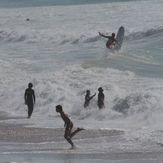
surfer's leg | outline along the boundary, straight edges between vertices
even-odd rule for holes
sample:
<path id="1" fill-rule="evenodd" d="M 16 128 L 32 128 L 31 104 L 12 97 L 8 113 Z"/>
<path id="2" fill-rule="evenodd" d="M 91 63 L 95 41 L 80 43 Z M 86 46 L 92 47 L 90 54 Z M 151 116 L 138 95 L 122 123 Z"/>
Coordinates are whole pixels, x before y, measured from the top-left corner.
<path id="1" fill-rule="evenodd" d="M 30 118 L 32 114 L 33 110 L 33 104 L 28 104 L 28 118 Z"/>
<path id="2" fill-rule="evenodd" d="M 77 128 L 76 130 L 71 133 L 70 138 L 71 138 L 76 135 L 79 131 L 84 130 L 83 128 Z"/>
<path id="3" fill-rule="evenodd" d="M 73 149 L 74 145 L 71 139 L 70 134 L 71 130 L 68 130 L 70 129 L 66 127 L 64 137 L 68 142 L 69 143 L 70 143 Z"/>

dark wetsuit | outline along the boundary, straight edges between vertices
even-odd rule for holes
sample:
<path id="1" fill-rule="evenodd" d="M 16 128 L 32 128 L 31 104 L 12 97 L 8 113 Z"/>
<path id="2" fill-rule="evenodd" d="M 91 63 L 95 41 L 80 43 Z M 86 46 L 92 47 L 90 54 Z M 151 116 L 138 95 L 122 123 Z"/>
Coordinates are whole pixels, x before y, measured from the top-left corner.
<path id="1" fill-rule="evenodd" d="M 30 118 L 32 114 L 34 106 L 35 100 L 35 94 L 33 89 L 29 88 L 28 87 L 25 91 L 24 97 L 25 101 L 25 105 L 26 103 L 28 107 L 28 118 Z"/>
<path id="2" fill-rule="evenodd" d="M 73 149 L 74 145 L 71 139 L 75 134 L 84 129 L 80 128 L 78 128 L 74 131 L 72 133 L 73 124 L 71 120 L 69 118 L 64 112 L 60 112 L 62 118 L 65 123 L 65 132 L 64 136 L 67 141 L 71 144 L 71 145 Z"/>
<path id="3" fill-rule="evenodd" d="M 91 94 L 86 94 L 85 99 L 84 108 L 88 107 L 91 99 L 96 95 L 97 94 L 95 94 L 91 96 L 89 95 Z"/>
<path id="4" fill-rule="evenodd" d="M 98 105 L 99 109 L 102 109 L 104 106 L 104 96 L 103 92 L 99 92 L 98 97 Z"/>
<path id="5" fill-rule="evenodd" d="M 108 36 L 108 40 L 109 39 L 106 44 L 106 47 L 110 49 L 112 49 L 112 45 L 113 46 L 116 41 L 117 43 L 117 40 L 113 37 L 112 36 Z"/>
<path id="6" fill-rule="evenodd" d="M 90 99 L 89 101 L 90 97 L 89 94 L 86 94 L 85 99 L 84 108 L 88 107 L 89 105 Z"/>
<path id="7" fill-rule="evenodd" d="M 67 141 L 73 146 L 73 142 L 71 140 L 71 131 L 73 127 L 73 124 L 67 115 L 63 112 L 60 113 L 62 118 L 65 123 L 65 132 L 64 136 Z"/>
<path id="8" fill-rule="evenodd" d="M 99 31 L 99 35 L 103 37 L 108 39 L 108 41 L 106 43 L 106 47 L 110 49 L 114 48 L 111 46 L 115 45 L 116 41 L 118 43 L 116 39 L 115 40 L 115 36 L 107 36 L 103 34 L 102 35 Z"/>

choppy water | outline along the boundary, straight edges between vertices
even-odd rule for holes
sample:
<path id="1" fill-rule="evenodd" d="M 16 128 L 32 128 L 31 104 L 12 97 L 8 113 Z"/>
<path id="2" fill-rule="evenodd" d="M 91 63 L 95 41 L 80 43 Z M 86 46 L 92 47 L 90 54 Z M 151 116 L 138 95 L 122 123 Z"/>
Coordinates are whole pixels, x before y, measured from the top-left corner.
<path id="1" fill-rule="evenodd" d="M 140 129 L 143 134 L 140 137 L 145 135 L 151 139 L 151 132 L 155 131 L 153 138 L 158 138 L 157 141 L 162 143 L 162 111 L 163 105 L 162 101 L 163 93 L 163 12 L 163 4 L 162 0 L 149 1 L 116 1 L 116 3 L 105 3 L 77 5 L 40 7 L 35 7 L 17 8 L 1 8 L 0 13 L 0 101 L 1 104 L 0 109 L 14 115 L 26 116 L 26 107 L 24 104 L 24 91 L 27 86 L 28 82 L 33 82 L 36 95 L 36 106 L 31 120 L 17 120 L 13 123 L 34 123 L 35 126 L 50 127 L 63 127 L 63 124 L 55 112 L 55 105 L 62 104 L 64 109 L 71 117 L 76 125 L 78 125 L 89 128 L 101 128 L 136 129 Z M 98 32 L 109 33 L 116 32 L 122 24 L 125 28 L 125 38 L 122 48 L 119 52 L 113 53 L 105 48 L 105 39 L 99 37 Z M 85 90 L 90 89 L 93 95 L 100 86 L 103 87 L 105 96 L 105 110 L 99 111 L 96 104 L 97 96 L 91 102 L 89 110 L 84 110 L 83 106 L 84 100 Z M 26 5 L 26 0 L 21 2 Z M 134 132 L 132 136 L 137 133 Z"/>

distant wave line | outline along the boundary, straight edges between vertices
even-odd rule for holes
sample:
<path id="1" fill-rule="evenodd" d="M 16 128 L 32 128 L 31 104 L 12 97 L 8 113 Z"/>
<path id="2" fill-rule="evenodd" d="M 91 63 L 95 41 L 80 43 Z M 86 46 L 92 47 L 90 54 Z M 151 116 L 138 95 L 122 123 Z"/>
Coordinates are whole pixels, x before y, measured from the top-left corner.
<path id="1" fill-rule="evenodd" d="M 68 32 L 68 34 L 56 34 L 52 35 L 45 33 L 38 33 L 38 34 L 31 32 L 27 31 L 27 33 L 16 31 L 1 30 L 0 33 L 0 41 L 11 42 L 25 42 L 29 43 L 33 42 L 34 43 L 47 41 L 45 42 L 52 42 L 50 43 L 61 45 L 69 43 L 71 44 L 88 43 L 96 42 L 100 40 L 101 38 L 98 34 L 98 33 L 93 35 L 92 32 L 89 34 L 82 34 L 82 33 L 75 36 L 74 33 L 71 36 Z M 145 31 L 141 31 L 130 33 L 127 36 L 126 34 L 124 39 L 127 41 L 136 40 L 137 40 L 148 37 L 162 35 L 163 31 L 163 27 L 161 28 L 162 27 L 154 29 L 153 28 Z"/>

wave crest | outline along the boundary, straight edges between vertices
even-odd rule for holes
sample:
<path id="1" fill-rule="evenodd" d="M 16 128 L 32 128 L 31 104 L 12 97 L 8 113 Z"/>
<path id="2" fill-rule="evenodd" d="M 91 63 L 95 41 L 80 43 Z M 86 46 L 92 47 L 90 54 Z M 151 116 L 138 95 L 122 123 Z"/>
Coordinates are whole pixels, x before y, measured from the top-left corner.
<path id="1" fill-rule="evenodd" d="M 26 35 L 17 33 L 18 32 L 13 31 L 9 31 L 1 30 L 0 33 L 0 40 L 6 41 L 9 42 L 18 42 L 25 41 L 27 37 Z"/>
<path id="2" fill-rule="evenodd" d="M 33 42 L 37 43 L 42 42 L 48 42 L 54 44 L 61 45 L 68 44 L 90 43 L 99 41 L 102 38 L 97 34 L 99 33 L 91 33 L 93 32 L 82 34 L 84 33 L 56 33 L 53 31 L 48 31 L 50 30 L 44 31 L 25 31 L 7 30 L 1 30 L 0 33 L 0 41 L 11 42 L 24 42 L 22 41 L 29 43 Z M 143 39 L 143 38 L 157 36 L 155 37 L 162 35 L 163 31 L 163 28 L 157 28 L 155 29 L 150 29 L 145 31 L 141 31 L 129 33 L 130 34 L 125 33 L 125 38 L 123 38 L 127 41 Z"/>
<path id="3" fill-rule="evenodd" d="M 136 40 L 143 39 L 143 38 L 155 36 L 162 35 L 163 31 L 163 28 L 157 28 L 155 29 L 151 29 L 144 31 L 142 31 L 134 32 L 126 36 L 125 35 L 125 40 L 129 41 L 132 40 Z"/>

